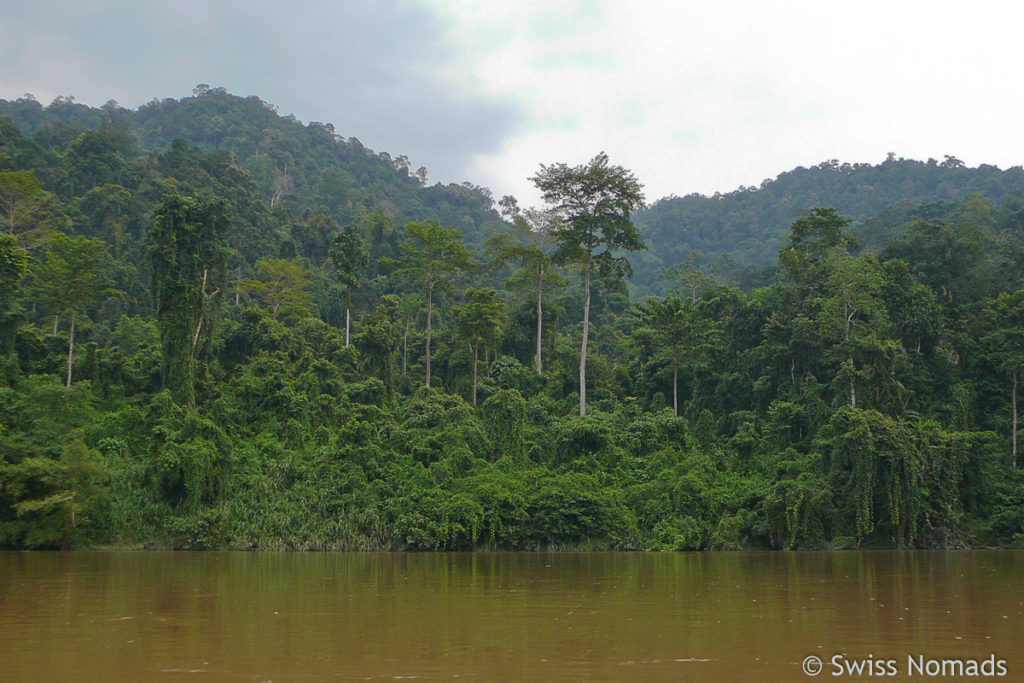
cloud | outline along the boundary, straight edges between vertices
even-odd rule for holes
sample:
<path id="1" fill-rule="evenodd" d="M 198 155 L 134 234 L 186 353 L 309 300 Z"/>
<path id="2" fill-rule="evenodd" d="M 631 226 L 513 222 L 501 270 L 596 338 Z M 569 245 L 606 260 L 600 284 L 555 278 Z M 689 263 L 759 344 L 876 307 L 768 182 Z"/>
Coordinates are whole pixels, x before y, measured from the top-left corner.
<path id="1" fill-rule="evenodd" d="M 544 163 L 583 163 L 602 150 L 645 182 L 650 201 L 668 194 L 724 192 L 831 158 L 854 162 L 881 162 L 888 152 L 919 159 L 952 154 L 971 164 L 1015 165 L 1024 161 L 1024 149 L 1015 134 L 1024 94 L 1018 86 L 1018 31 L 1024 6 L 980 0 L 973 5 L 865 0 L 854 5 L 805 0 L 769 3 L 749 0 L 563 0 L 368 0 L 218 1 L 183 0 L 162 4 L 121 0 L 0 2 L 0 97 L 16 97 L 31 91 L 44 102 L 61 93 L 95 105 L 112 98 L 134 107 L 154 97 L 184 97 L 200 81 L 243 95 L 255 95 L 302 119 L 333 123 L 339 133 L 431 169 L 431 179 L 489 185 L 497 196 L 514 193 L 525 207 L 540 200 L 527 179 Z"/>
<path id="2" fill-rule="evenodd" d="M 221 86 L 238 95 L 256 95 L 303 119 L 333 123 L 340 134 L 357 137 L 370 148 L 409 156 L 413 164 L 429 166 L 432 178 L 451 182 L 469 179 L 466 165 L 476 154 L 492 152 L 520 120 L 516 106 L 500 95 L 459 91 L 439 75 L 452 68 L 453 51 L 443 40 L 440 18 L 428 8 L 399 0 L 333 2 L 306 0 L 288 2 L 179 0 L 168 4 L 140 3 L 127 0 L 101 0 L 93 2 L 52 1 L 14 4 L 0 19 L 0 96 L 11 98 L 30 91 L 44 103 L 61 93 L 95 106 L 111 99 L 132 108 L 155 98 L 187 96 L 198 82 Z"/>
<path id="3" fill-rule="evenodd" d="M 497 194 L 512 192 L 526 205 L 539 199 L 527 180 L 541 162 L 583 163 L 601 150 L 639 176 L 652 200 L 671 193 L 730 191 L 741 185 L 754 185 L 791 168 L 835 158 L 853 162 L 881 162 L 889 151 L 915 159 L 954 154 L 970 163 L 1021 164 L 1024 152 L 1014 133 L 1024 91 L 1013 87 L 1019 62 L 1016 34 L 1024 8 L 983 0 L 975 5 L 866 1 L 852 5 L 803 0 L 771 3 L 736 0 L 714 0 L 557 3 L 553 9 L 540 2 L 423 0 L 444 18 L 446 41 L 459 50 L 460 73 L 445 76 L 466 92 L 510 95 L 524 111 L 525 124 L 503 140 L 500 150 L 478 154 L 474 173 Z"/>

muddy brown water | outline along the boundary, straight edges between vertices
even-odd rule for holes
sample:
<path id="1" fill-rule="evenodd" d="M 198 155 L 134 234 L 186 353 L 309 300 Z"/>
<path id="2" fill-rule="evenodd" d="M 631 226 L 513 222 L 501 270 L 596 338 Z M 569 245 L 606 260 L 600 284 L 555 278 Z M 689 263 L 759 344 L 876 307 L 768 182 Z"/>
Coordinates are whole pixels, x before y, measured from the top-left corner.
<path id="1" fill-rule="evenodd" d="M 821 680 L 859 680 L 885 673 L 887 679 L 954 680 L 955 666 L 1004 667 L 1004 680 L 1024 680 L 1024 551 L 939 551 L 661 553 L 362 553 L 0 552 L 0 680 L 222 680 L 283 681 L 384 679 L 810 681 L 803 668 L 805 657 L 819 656 Z"/>

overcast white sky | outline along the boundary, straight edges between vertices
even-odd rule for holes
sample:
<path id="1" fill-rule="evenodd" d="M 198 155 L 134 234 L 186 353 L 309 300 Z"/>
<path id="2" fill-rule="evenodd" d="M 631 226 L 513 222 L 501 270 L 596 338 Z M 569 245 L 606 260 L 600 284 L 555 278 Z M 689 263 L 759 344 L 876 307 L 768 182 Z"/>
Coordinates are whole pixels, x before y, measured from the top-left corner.
<path id="1" fill-rule="evenodd" d="M 637 175 L 651 201 L 670 194 L 725 192 L 828 159 L 877 163 L 890 151 L 911 159 L 955 155 L 971 165 L 986 163 L 1005 168 L 1024 163 L 1021 27 L 1024 5 L 1012 2 L 827 1 L 635 0 L 624 2 L 473 0 L 176 0 L 172 3 L 137 0 L 0 0 L 0 98 L 14 99 L 29 91 L 44 103 L 61 94 L 95 106 L 112 99 L 132 109 L 156 97 L 186 97 L 198 82 L 221 86 L 238 95 L 256 95 L 304 121 L 332 122 L 340 134 L 357 137 L 371 149 L 409 156 L 413 166 L 427 166 L 432 183 L 470 181 L 519 198 L 524 207 L 539 201 L 527 178 L 543 163 L 584 163 L 601 150 Z"/>

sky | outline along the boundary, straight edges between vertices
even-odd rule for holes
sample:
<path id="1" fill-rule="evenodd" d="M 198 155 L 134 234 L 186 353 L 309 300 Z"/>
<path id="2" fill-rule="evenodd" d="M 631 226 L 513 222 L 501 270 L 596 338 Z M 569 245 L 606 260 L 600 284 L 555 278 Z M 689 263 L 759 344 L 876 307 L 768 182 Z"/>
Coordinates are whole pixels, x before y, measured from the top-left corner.
<path id="1" fill-rule="evenodd" d="M 30 92 L 44 105 L 60 94 L 97 107 L 112 99 L 132 109 L 155 98 L 186 98 L 200 82 L 243 96 L 255 95 L 304 121 L 333 123 L 338 133 L 427 168 L 431 182 L 470 182 L 490 188 L 496 198 L 511 194 L 525 207 L 541 203 L 529 179 L 544 163 L 584 164 L 602 150 L 641 180 L 649 203 L 672 194 L 727 192 L 830 159 L 854 163 L 881 163 L 888 153 L 920 160 L 953 155 L 970 165 L 989 164 L 1005 168 L 1024 164 L 1020 28 L 1024 23 L 1024 3 L 895 0 L 858 2 L 699 0 L 564 1 L 502 0 L 176 0 L 172 3 L 139 0 L 0 0 L 0 98 L 14 99 Z"/>

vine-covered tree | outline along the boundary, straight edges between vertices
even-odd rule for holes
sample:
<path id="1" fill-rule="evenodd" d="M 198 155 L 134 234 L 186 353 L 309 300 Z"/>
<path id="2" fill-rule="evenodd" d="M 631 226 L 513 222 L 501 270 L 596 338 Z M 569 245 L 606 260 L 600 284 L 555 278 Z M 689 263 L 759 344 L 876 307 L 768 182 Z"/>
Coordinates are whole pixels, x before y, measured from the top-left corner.
<path id="1" fill-rule="evenodd" d="M 196 363 L 200 349 L 199 341 L 205 325 L 208 339 L 222 298 L 218 296 L 226 284 L 226 267 L 228 259 L 226 236 L 230 222 L 227 203 L 224 199 L 164 195 L 156 212 L 151 235 L 150 260 L 152 271 L 152 290 L 163 351 L 163 385 L 169 388 L 176 399 L 191 407 L 195 400 Z"/>

